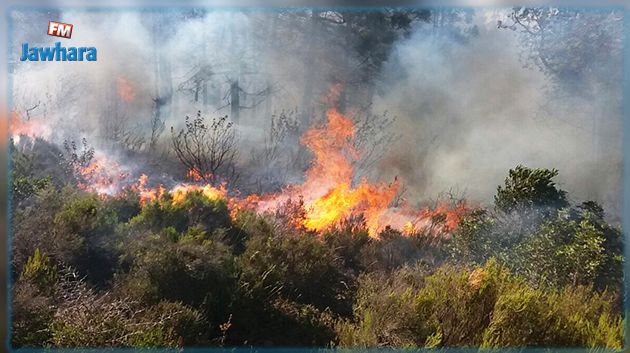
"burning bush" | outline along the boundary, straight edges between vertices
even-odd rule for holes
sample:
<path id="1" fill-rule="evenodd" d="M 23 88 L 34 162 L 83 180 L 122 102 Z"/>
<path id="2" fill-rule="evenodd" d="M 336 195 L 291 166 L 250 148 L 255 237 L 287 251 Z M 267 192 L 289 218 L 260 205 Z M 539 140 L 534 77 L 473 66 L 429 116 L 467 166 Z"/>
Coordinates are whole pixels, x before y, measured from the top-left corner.
<path id="1" fill-rule="evenodd" d="M 233 123 L 225 116 L 213 119 L 210 124 L 206 124 L 199 110 L 194 118 L 186 117 L 185 128 L 177 132 L 171 127 L 173 148 L 179 160 L 188 170 L 188 176 L 193 180 L 206 182 L 213 185 L 221 181 L 235 182 L 238 176 L 235 170 L 235 164 L 238 158 L 238 153 L 236 135 Z"/>
<path id="2" fill-rule="evenodd" d="M 209 233 L 220 227 L 230 227 L 231 221 L 228 210 L 226 200 L 218 198 L 214 199 L 208 198 L 200 191 L 194 191 L 185 195 L 171 194 L 164 195 L 161 200 L 157 200 L 149 203 L 143 207 L 139 215 L 132 219 L 131 223 L 139 223 L 155 231 L 160 231 L 167 227 L 172 227 L 178 232 L 182 232 L 190 227 L 198 225 L 204 227 Z"/>

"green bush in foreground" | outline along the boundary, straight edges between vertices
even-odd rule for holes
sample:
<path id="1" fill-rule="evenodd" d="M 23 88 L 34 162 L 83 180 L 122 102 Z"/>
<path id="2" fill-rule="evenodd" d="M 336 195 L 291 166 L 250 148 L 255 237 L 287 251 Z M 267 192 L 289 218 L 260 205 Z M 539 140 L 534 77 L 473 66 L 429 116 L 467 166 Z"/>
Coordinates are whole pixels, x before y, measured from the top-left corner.
<path id="1" fill-rule="evenodd" d="M 606 347 L 618 348 L 623 346 L 623 329 L 622 318 L 613 311 L 611 296 L 606 293 L 597 293 L 586 287 L 569 287 L 559 290 L 552 287 L 535 288 L 520 278 L 510 274 L 506 268 L 500 266 L 493 260 L 483 266 L 473 269 L 457 268 L 450 265 L 443 266 L 420 283 L 416 281 L 404 286 L 399 283 L 409 281 L 410 269 L 404 268 L 394 273 L 391 279 L 385 282 L 377 276 L 369 275 L 361 279 L 352 320 L 341 321 L 337 326 L 339 344 L 343 346 L 371 347 L 375 346 L 422 347 L 477 346 L 487 347 L 538 346 Z"/>

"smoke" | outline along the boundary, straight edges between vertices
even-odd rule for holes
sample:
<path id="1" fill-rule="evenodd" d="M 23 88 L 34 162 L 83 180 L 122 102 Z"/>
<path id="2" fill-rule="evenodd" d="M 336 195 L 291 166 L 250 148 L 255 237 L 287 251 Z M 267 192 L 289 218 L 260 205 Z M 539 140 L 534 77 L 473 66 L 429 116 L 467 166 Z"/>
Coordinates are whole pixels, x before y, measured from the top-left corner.
<path id="1" fill-rule="evenodd" d="M 405 179 L 413 200 L 434 197 L 436 192 L 453 190 L 477 201 L 488 203 L 507 174 L 507 170 L 521 164 L 531 167 L 559 168 L 558 184 L 577 200 L 593 199 L 603 203 L 620 217 L 621 193 L 621 85 L 619 58 L 612 57 L 601 66 L 610 68 L 599 79 L 619 83 L 603 90 L 591 82 L 591 89 L 597 92 L 588 98 L 577 95 L 558 98 L 550 96 L 550 78 L 535 67 L 525 67 L 520 39 L 513 31 L 496 29 L 493 13 L 481 13 L 474 17 L 478 34 L 469 36 L 465 42 L 449 40 L 453 36 L 448 32 L 438 39 L 429 31 L 420 29 L 410 38 L 397 44 L 381 75 L 384 80 L 378 90 L 384 92 L 375 99 L 375 109 L 388 110 L 398 117 L 399 130 L 404 136 L 383 161 L 382 166 L 389 176 L 396 174 Z M 610 104 L 611 97 L 617 98 L 617 104 Z"/>
<path id="2" fill-rule="evenodd" d="M 192 10 L 170 11 L 63 11 L 57 19 L 38 11 L 12 11 L 14 37 L 12 58 L 13 108 L 24 113 L 43 118 L 54 130 L 51 141 L 88 139 L 90 143 L 134 170 L 145 167 L 122 151 L 131 147 L 140 155 L 149 149 L 153 117 L 164 123 L 158 145 L 169 161 L 168 152 L 171 125 L 177 130 L 183 127 L 185 116 L 194 116 L 199 109 L 207 118 L 231 114 L 230 86 L 237 78 L 242 94 L 238 128 L 243 166 L 256 160 L 268 134 L 271 115 L 293 110 L 300 126 L 298 136 L 325 110 L 318 105 L 331 83 L 351 78 L 361 59 L 327 40 L 331 37 L 327 30 L 309 25 L 306 17 L 284 18 L 273 12 L 200 11 Z M 436 34 L 433 24 L 419 24 L 411 36 L 396 43 L 384 66 L 374 78 L 375 93 L 371 110 L 377 114 L 386 111 L 397 118 L 393 133 L 402 135 L 387 148 L 371 177 L 389 181 L 398 175 L 407 187 L 409 200 L 423 200 L 435 197 L 439 192 L 456 189 L 477 202 L 489 202 L 509 169 L 517 165 L 560 169 L 559 184 L 578 200 L 593 199 L 615 209 L 620 204 L 621 110 L 608 98 L 622 94 L 609 88 L 590 87 L 597 93 L 588 99 L 577 95 L 567 99 L 550 96 L 550 77 L 534 67 L 524 67 L 523 47 L 516 32 L 497 29 L 495 20 L 506 13 L 478 10 L 472 14 L 468 30 L 444 25 Z M 74 24 L 73 38 L 61 44 L 68 46 L 95 46 L 98 50 L 97 62 L 19 62 L 22 41 L 34 46 L 52 46 L 57 40 L 44 34 L 50 19 Z M 296 166 L 274 167 L 269 171 L 281 180 L 299 181 L 306 165 L 297 161 Z M 298 137 L 290 136 L 279 150 L 294 154 Z M 348 109 L 367 103 L 349 100 Z M 619 70 L 611 57 L 611 72 Z M 620 76 L 610 75 L 610 80 L 621 80 Z M 185 170 L 169 170 L 184 175 Z M 348 85 L 348 98 L 354 88 Z M 314 113 L 304 107 L 313 105 Z"/>

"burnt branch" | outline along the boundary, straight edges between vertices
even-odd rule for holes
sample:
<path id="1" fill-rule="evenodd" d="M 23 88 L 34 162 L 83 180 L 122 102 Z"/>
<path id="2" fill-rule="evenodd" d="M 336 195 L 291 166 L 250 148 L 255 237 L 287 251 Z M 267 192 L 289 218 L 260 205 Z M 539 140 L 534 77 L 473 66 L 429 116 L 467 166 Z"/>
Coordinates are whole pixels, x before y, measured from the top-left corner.
<path id="1" fill-rule="evenodd" d="M 178 159 L 196 178 L 211 184 L 215 184 L 221 181 L 231 182 L 236 180 L 237 174 L 234 168 L 238 155 L 237 141 L 233 123 L 229 121 L 227 116 L 213 119 L 207 126 L 199 110 L 194 118 L 186 117 L 185 128 L 177 132 L 171 126 L 172 145 Z"/>

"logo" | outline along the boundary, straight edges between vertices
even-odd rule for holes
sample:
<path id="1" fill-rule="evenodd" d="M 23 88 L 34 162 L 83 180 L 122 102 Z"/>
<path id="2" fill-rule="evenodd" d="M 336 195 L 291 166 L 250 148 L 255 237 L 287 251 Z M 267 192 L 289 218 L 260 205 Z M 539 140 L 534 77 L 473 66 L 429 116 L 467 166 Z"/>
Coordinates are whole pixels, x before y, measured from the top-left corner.
<path id="1" fill-rule="evenodd" d="M 29 43 L 22 43 L 22 53 L 19 61 L 97 61 L 97 49 L 94 47 L 63 47 L 60 42 L 56 42 L 54 47 L 29 47 Z M 49 21 L 47 35 L 70 39 L 72 34 L 73 25 L 54 21 Z"/>
<path id="2" fill-rule="evenodd" d="M 48 25 L 48 35 L 60 37 L 70 39 L 71 37 L 73 26 L 72 24 L 61 23 L 59 22 L 50 21 Z"/>

